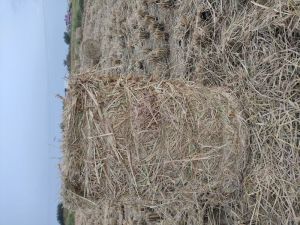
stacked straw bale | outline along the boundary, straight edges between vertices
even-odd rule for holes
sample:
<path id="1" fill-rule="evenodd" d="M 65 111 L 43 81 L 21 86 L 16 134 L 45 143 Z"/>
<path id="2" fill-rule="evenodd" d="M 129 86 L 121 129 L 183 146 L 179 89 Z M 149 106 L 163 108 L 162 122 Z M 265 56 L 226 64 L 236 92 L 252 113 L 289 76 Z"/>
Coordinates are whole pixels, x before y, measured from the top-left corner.
<path id="1" fill-rule="evenodd" d="M 122 77 L 102 76 L 92 73 L 87 73 L 71 78 L 69 93 L 66 99 L 64 121 L 65 132 L 64 136 L 64 179 L 66 204 L 84 208 L 88 207 L 78 203 L 81 201 L 98 207 L 104 215 L 105 207 L 114 207 L 135 206 L 139 215 L 145 207 L 153 211 L 155 220 L 163 221 L 167 224 L 176 224 L 182 221 L 198 221 L 207 205 L 226 206 L 237 200 L 241 191 L 242 173 L 245 167 L 246 157 L 246 130 L 242 121 L 239 108 L 234 98 L 224 90 L 214 88 L 210 89 L 204 87 L 195 82 L 188 82 L 181 80 L 164 80 L 146 79 L 135 76 Z"/>
<path id="2" fill-rule="evenodd" d="M 66 122 L 73 124 L 66 129 L 64 174 L 65 188 L 64 197 L 70 208 L 82 209 L 85 204 L 85 210 L 79 210 L 84 224 L 102 224 L 109 215 L 110 210 L 103 210 L 108 207 L 113 211 L 119 212 L 128 222 L 135 211 L 144 212 L 137 215 L 146 218 L 157 218 L 164 213 L 163 224 L 176 224 L 182 218 L 188 224 L 226 224 L 289 225 L 299 224 L 300 218 L 300 42 L 300 2 L 295 0 L 258 0 L 254 1 L 236 0 L 179 1 L 142 1 L 138 0 L 126 1 L 119 0 L 113 1 L 107 0 L 103 1 L 85 0 L 86 15 L 83 30 L 83 41 L 89 39 L 100 40 L 101 57 L 97 65 L 98 73 L 120 75 L 131 73 L 147 76 L 158 74 L 162 77 L 181 78 L 202 80 L 201 89 L 213 88 L 210 93 L 218 87 L 229 89 L 232 96 L 237 96 L 232 102 L 238 102 L 247 126 L 249 134 L 246 169 L 242 175 L 238 188 L 231 194 L 215 194 L 223 191 L 215 180 L 216 176 L 206 167 L 197 171 L 208 171 L 210 175 L 206 186 L 201 182 L 199 190 L 204 186 L 212 191 L 192 201 L 178 190 L 180 186 L 176 186 L 176 191 L 182 194 L 173 196 L 174 192 L 167 193 L 159 192 L 170 204 L 151 203 L 144 209 L 136 203 L 137 210 L 129 204 L 115 204 L 115 200 L 107 200 L 107 204 L 99 199 L 92 197 L 91 179 L 88 175 L 88 162 L 85 155 L 90 144 L 83 144 L 84 136 L 88 136 L 84 128 L 87 119 L 84 113 L 78 113 L 70 108 L 70 100 L 74 101 L 79 95 L 72 97 L 68 96 L 66 103 Z M 82 54 L 80 71 L 90 68 L 92 60 Z M 130 172 L 128 177 L 135 178 L 138 183 L 140 177 L 135 175 L 139 168 L 132 167 L 135 177 Z M 148 199 L 156 184 L 150 181 L 150 191 L 145 194 Z M 193 209 L 199 218 L 196 223 L 192 221 Z M 68 147 L 68 140 L 74 140 L 73 147 Z M 175 212 L 176 220 L 168 219 Z M 141 30 L 151 35 L 139 35 Z M 142 197 L 139 192 L 133 202 Z M 182 202 L 169 200 L 185 198 Z M 123 194 L 111 199 L 122 199 Z M 172 208 L 173 212 L 169 215 L 168 208 Z M 233 191 L 235 185 L 228 185 Z M 179 169 L 184 165 L 175 164 Z M 136 128 L 136 120 L 131 127 Z M 189 190 L 189 185 L 182 187 Z M 128 191 L 128 185 L 123 189 Z M 155 129 L 150 127 L 146 131 Z M 217 187 L 214 192 L 212 186 Z M 188 218 L 185 212 L 189 212 Z"/>

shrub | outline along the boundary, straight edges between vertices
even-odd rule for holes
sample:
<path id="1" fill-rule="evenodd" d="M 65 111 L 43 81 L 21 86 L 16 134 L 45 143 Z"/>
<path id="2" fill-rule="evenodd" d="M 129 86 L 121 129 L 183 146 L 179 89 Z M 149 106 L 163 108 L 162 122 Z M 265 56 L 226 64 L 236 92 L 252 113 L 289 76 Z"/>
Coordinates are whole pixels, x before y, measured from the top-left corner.
<path id="1" fill-rule="evenodd" d="M 67 45 L 69 45 L 71 40 L 70 35 L 68 32 L 64 32 L 64 40 Z"/>
<path id="2" fill-rule="evenodd" d="M 79 6 L 81 11 L 85 10 L 84 9 L 84 0 L 79 0 Z"/>

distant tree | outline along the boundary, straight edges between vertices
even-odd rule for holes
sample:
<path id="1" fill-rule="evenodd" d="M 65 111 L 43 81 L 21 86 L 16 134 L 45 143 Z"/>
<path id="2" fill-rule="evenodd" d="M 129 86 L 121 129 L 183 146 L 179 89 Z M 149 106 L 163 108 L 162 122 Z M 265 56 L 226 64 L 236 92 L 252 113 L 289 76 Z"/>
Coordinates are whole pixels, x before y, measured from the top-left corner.
<path id="1" fill-rule="evenodd" d="M 65 43 L 69 45 L 71 40 L 70 38 L 70 34 L 68 32 L 64 32 L 64 39 Z"/>
<path id="2" fill-rule="evenodd" d="M 58 221 L 60 225 L 65 225 L 64 222 L 64 211 L 63 204 L 61 203 L 59 203 L 57 207 L 57 221 Z"/>

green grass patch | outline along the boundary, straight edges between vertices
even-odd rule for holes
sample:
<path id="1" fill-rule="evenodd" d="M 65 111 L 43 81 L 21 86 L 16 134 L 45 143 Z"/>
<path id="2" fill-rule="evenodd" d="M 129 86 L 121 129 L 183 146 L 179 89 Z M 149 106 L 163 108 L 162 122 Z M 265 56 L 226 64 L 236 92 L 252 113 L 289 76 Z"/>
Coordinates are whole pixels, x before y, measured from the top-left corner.
<path id="1" fill-rule="evenodd" d="M 81 11 L 83 11 L 84 7 L 84 0 L 79 0 L 79 6 Z"/>
<path id="2" fill-rule="evenodd" d="M 64 224 L 67 225 L 75 225 L 75 217 L 74 213 L 69 211 L 66 209 L 64 209 Z"/>
<path id="3" fill-rule="evenodd" d="M 74 72 L 75 67 L 76 55 L 75 53 L 77 49 L 78 49 L 80 45 L 80 41 L 76 40 L 76 30 L 77 28 L 82 26 L 82 20 L 84 8 L 84 0 L 72 0 L 72 13 L 71 32 L 71 72 Z"/>
<path id="4" fill-rule="evenodd" d="M 76 28 L 80 27 L 82 24 L 82 18 L 84 7 L 84 0 L 73 0 L 72 3 L 72 31 L 75 32 L 76 30 Z"/>

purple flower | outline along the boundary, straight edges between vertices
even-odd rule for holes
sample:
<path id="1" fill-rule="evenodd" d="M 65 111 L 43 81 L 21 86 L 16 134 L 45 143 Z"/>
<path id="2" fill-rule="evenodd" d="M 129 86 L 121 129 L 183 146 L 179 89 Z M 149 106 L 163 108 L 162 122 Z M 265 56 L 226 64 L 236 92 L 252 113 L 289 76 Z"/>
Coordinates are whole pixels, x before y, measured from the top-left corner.
<path id="1" fill-rule="evenodd" d="M 65 16 L 65 22 L 68 27 L 71 23 L 71 14 L 69 11 Z"/>

